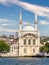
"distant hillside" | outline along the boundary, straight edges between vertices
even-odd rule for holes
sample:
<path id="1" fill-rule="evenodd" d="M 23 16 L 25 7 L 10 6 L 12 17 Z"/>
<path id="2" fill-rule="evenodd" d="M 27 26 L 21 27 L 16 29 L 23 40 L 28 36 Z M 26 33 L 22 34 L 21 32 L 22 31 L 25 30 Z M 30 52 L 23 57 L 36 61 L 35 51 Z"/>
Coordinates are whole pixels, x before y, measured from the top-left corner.
<path id="1" fill-rule="evenodd" d="M 41 42 L 44 42 L 49 41 L 49 36 L 41 36 L 40 39 Z"/>

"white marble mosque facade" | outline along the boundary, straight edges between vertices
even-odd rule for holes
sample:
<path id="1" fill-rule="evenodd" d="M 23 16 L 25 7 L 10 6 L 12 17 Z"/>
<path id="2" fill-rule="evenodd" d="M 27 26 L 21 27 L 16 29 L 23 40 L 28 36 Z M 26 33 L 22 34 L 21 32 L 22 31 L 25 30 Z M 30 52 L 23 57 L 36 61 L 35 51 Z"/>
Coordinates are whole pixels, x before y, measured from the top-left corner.
<path id="1" fill-rule="evenodd" d="M 40 44 L 40 34 L 38 30 L 38 23 L 37 18 L 37 14 L 35 14 L 35 17 L 34 26 L 29 25 L 31 24 L 26 25 L 23 29 L 22 27 L 23 23 L 22 25 L 22 15 L 20 11 L 20 19 L 19 24 L 20 28 L 18 34 L 18 39 L 16 43 L 17 44 L 12 44 L 11 47 L 10 51 L 11 55 L 22 56 L 33 56 L 37 54 L 39 54 L 40 50 L 39 52 Z"/>

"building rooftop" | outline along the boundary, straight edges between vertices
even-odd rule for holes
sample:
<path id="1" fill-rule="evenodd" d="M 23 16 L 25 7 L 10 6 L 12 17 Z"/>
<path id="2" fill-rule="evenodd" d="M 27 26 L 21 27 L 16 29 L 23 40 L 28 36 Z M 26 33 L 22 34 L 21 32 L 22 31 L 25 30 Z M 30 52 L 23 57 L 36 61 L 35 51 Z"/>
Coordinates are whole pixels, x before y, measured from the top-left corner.
<path id="1" fill-rule="evenodd" d="M 34 27 L 30 25 L 27 26 L 22 29 L 25 31 L 36 31 L 35 27 Z"/>

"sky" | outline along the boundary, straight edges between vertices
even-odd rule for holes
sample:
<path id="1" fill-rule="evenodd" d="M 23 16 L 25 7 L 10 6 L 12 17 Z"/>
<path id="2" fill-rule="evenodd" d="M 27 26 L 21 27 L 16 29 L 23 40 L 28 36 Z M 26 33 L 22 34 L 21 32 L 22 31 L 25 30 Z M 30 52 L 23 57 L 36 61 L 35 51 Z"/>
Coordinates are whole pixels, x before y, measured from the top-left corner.
<path id="1" fill-rule="evenodd" d="M 40 35 L 43 36 L 49 36 L 49 0 L 0 0 L 0 35 L 4 34 L 7 35 L 15 35 L 16 32 L 19 28 L 19 21 L 20 9 L 22 12 L 22 18 L 23 26 L 26 25 L 28 24 L 26 23 L 31 23 L 29 24 L 33 25 L 35 20 L 34 17 L 35 19 L 35 14 L 39 15 L 38 16 L 38 28 L 40 32 Z"/>

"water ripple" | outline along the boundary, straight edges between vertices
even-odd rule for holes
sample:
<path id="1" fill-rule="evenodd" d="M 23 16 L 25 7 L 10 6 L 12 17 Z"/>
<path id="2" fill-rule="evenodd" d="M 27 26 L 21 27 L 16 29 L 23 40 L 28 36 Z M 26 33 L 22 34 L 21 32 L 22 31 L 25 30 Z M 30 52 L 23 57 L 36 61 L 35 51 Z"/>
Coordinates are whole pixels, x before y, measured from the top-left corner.
<path id="1" fill-rule="evenodd" d="M 30 58 L 26 59 L 25 57 L 25 59 L 13 58 L 0 58 L 0 65 L 49 65 L 49 58 Z"/>

